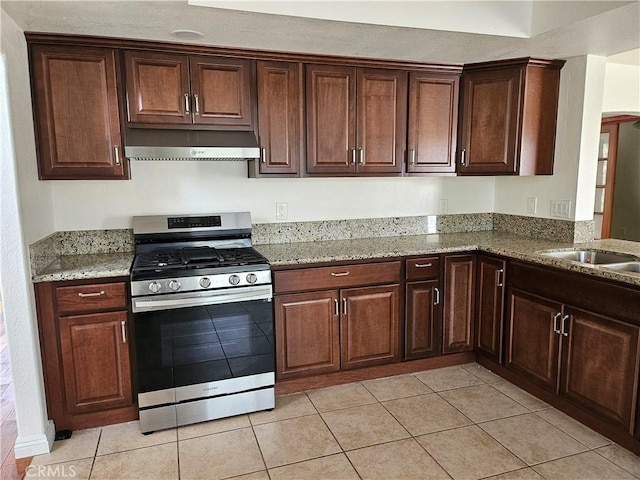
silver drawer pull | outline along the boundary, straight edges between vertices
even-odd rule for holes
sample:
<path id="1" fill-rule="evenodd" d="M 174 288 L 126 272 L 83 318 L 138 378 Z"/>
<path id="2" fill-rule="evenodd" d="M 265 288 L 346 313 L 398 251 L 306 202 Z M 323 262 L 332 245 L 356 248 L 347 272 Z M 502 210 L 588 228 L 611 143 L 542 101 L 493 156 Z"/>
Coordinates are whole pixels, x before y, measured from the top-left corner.
<path id="1" fill-rule="evenodd" d="M 334 299 L 334 313 L 336 317 L 338 317 L 340 313 L 339 312 L 339 304 L 337 299 Z"/>
<path id="2" fill-rule="evenodd" d="M 186 115 L 190 114 L 190 105 L 189 94 L 184 94 L 184 98 L 185 114 Z"/>
<path id="3" fill-rule="evenodd" d="M 561 333 L 559 323 L 559 321 L 562 315 L 561 312 L 559 312 L 555 314 L 553 321 L 553 327 L 554 333 L 559 334 Z"/>
<path id="4" fill-rule="evenodd" d="M 344 272 L 336 273 L 335 272 L 331 272 L 331 276 L 336 277 L 340 277 L 347 276 L 351 273 L 348 271 Z"/>
<path id="5" fill-rule="evenodd" d="M 425 268 L 432 267 L 433 265 L 432 263 L 420 264 L 416 263 L 415 266 L 417 268 Z"/>
<path id="6" fill-rule="evenodd" d="M 567 337 L 568 337 L 569 334 L 567 328 L 566 322 L 570 317 L 570 315 L 565 315 L 562 317 L 561 326 L 561 335 Z"/>
<path id="7" fill-rule="evenodd" d="M 440 303 L 440 292 L 438 287 L 434 288 L 435 296 L 436 297 L 434 303 L 434 305 L 439 305 Z"/>
<path id="8" fill-rule="evenodd" d="M 198 94 L 194 94 L 193 96 L 195 105 L 195 115 L 199 115 L 200 113 L 199 101 L 199 97 Z"/>
<path id="9" fill-rule="evenodd" d="M 116 166 L 120 166 L 121 164 L 119 152 L 119 147 L 118 145 L 114 145 L 114 154 L 115 164 Z"/>
<path id="10" fill-rule="evenodd" d="M 126 321 L 122 320 L 124 321 L 121 321 L 121 327 L 122 339 L 123 343 L 127 344 L 126 326 Z"/>
<path id="11" fill-rule="evenodd" d="M 101 292 L 83 293 L 82 292 L 78 293 L 78 296 L 83 298 L 90 297 L 95 297 L 105 295 L 105 291 L 99 291 Z"/>

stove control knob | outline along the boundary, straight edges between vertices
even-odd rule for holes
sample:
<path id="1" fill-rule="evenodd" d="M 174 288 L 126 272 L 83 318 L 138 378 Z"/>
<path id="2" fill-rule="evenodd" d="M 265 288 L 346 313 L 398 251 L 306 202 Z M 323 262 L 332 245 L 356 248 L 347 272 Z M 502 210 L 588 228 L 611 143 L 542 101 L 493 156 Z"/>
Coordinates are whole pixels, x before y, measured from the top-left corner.
<path id="1" fill-rule="evenodd" d="M 211 284 L 211 280 L 207 277 L 202 277 L 199 282 L 199 283 L 202 288 L 209 288 Z"/>
<path id="2" fill-rule="evenodd" d="M 148 289 L 153 293 L 157 293 L 161 288 L 161 286 L 158 282 L 154 281 L 148 285 Z"/>
<path id="3" fill-rule="evenodd" d="M 239 276 L 234 274 L 229 277 L 229 283 L 232 285 L 238 285 L 240 282 L 240 278 Z"/>
<path id="4" fill-rule="evenodd" d="M 247 283 L 253 284 L 256 283 L 257 279 L 257 276 L 253 273 L 251 273 L 246 276 Z"/>
<path id="5" fill-rule="evenodd" d="M 181 283 L 176 280 L 171 280 L 169 283 L 169 288 L 174 291 L 178 291 L 181 287 Z"/>

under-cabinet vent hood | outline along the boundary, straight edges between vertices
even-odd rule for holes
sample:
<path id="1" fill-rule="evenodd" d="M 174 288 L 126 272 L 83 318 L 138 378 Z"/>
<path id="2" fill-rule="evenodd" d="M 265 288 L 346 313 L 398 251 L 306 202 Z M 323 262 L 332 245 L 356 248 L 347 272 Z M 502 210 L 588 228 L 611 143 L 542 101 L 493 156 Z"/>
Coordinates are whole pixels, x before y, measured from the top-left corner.
<path id="1" fill-rule="evenodd" d="M 125 149 L 125 156 L 132 160 L 198 160 L 231 161 L 254 159 L 260 158 L 260 152 L 254 132 L 242 131 L 177 130 L 128 128 L 126 132 Z"/>

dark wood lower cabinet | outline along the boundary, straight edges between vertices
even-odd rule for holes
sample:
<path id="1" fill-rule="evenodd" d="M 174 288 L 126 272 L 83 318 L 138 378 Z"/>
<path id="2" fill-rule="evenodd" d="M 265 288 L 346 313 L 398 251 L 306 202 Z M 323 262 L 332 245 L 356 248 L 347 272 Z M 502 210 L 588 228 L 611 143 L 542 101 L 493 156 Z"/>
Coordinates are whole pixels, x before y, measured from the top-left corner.
<path id="1" fill-rule="evenodd" d="M 465 254 L 461 255 L 444 255 L 444 278 L 443 291 L 444 295 L 443 340 L 443 353 L 450 353 L 471 350 L 473 349 L 475 302 L 475 254 Z"/>
<path id="2" fill-rule="evenodd" d="M 509 292 L 509 337 L 506 355 L 506 366 L 523 376 L 553 391 L 557 391 L 558 379 L 558 365 L 560 336 L 557 329 L 560 325 L 562 304 L 552 301 L 514 289 Z"/>
<path id="3" fill-rule="evenodd" d="M 479 254 L 477 267 L 476 288 L 477 308 L 475 320 L 475 350 L 497 362 L 502 364 L 503 325 L 505 290 L 504 286 L 506 267 L 506 260 Z"/>
<path id="4" fill-rule="evenodd" d="M 79 414 L 130 405 L 132 397 L 132 383 L 129 359 L 127 327 L 127 312 L 109 312 L 60 318 L 60 342 L 62 357 L 62 368 L 67 411 L 71 414 Z"/>
<path id="5" fill-rule="evenodd" d="M 630 435 L 634 433 L 634 417 L 637 398 L 639 371 L 639 335 L 640 327 L 572 307 L 566 307 L 564 313 L 566 321 L 562 363 L 562 376 L 560 394 L 629 430 Z"/>
<path id="6" fill-rule="evenodd" d="M 138 418 L 138 410 L 134 400 L 130 359 L 128 325 L 129 320 L 127 288 L 128 278 L 35 283 L 35 288 L 38 316 L 38 321 L 48 412 L 57 430 L 66 429 L 75 430 L 134 420 Z"/>
<path id="7" fill-rule="evenodd" d="M 295 294 L 275 297 L 276 323 L 276 357 L 278 379 L 294 378 L 301 376 L 331 372 L 340 370 L 339 323 L 339 318 L 337 310 L 338 302 L 338 294 L 337 290 Z"/>
<path id="8" fill-rule="evenodd" d="M 405 359 L 421 358 L 439 355 L 442 353 L 442 312 L 439 288 L 439 280 L 411 282 L 406 284 L 406 290 L 405 343 Z"/>
<path id="9" fill-rule="evenodd" d="M 381 364 L 399 360 L 399 311 L 398 307 L 399 285 L 388 285 L 341 290 L 342 315 L 341 320 L 341 369 L 348 369 Z"/>

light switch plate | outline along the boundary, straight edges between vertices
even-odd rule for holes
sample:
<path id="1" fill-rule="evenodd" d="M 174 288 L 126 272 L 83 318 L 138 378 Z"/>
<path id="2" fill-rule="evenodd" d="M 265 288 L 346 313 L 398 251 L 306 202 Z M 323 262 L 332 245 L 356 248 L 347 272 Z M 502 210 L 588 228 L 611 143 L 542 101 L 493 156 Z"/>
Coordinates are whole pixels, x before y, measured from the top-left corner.
<path id="1" fill-rule="evenodd" d="M 565 218 L 569 219 L 571 211 L 571 200 L 552 200 L 551 203 L 551 213 L 550 211 L 552 217 L 561 218 Z"/>
<path id="2" fill-rule="evenodd" d="M 535 197 L 528 197 L 527 200 L 527 213 L 532 214 L 536 214 L 537 212 L 537 197 L 533 196 Z"/>
<path id="3" fill-rule="evenodd" d="M 288 204 L 286 203 L 276 203 L 276 220 L 286 220 L 288 216 Z"/>

